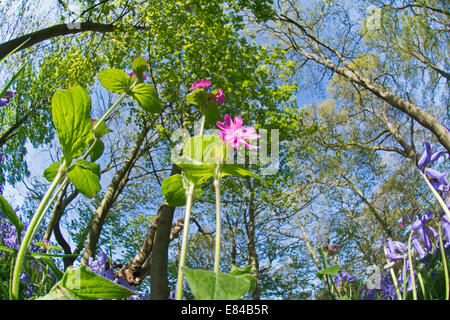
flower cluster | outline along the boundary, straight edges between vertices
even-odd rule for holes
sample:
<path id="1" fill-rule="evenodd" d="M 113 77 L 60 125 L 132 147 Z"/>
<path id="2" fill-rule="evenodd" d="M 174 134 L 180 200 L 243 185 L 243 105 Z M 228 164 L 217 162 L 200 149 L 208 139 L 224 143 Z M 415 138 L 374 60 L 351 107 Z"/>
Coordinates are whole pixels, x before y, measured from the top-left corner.
<path id="1" fill-rule="evenodd" d="M 123 277 L 115 275 L 114 270 L 111 265 L 109 258 L 105 253 L 100 253 L 97 260 L 93 260 L 93 257 L 89 258 L 89 262 L 88 265 L 90 269 L 96 273 L 96 274 L 116 283 L 133 291 L 136 289 L 128 283 Z"/>
<path id="2" fill-rule="evenodd" d="M 445 152 L 444 150 L 436 151 L 438 152 L 433 153 L 432 148 L 430 141 L 426 141 L 425 150 L 417 164 L 418 168 L 424 171 L 425 175 L 429 177 L 431 185 L 439 192 L 445 197 L 449 193 L 450 189 L 449 183 L 447 179 L 448 175 L 448 172 L 441 173 L 440 171 L 427 167 L 439 159 Z"/>
<path id="3" fill-rule="evenodd" d="M 198 89 L 204 89 L 209 87 L 212 83 L 206 80 L 202 79 L 198 82 L 194 82 L 192 86 L 188 89 L 192 91 Z M 218 90 L 215 96 L 215 101 L 217 101 L 219 105 L 224 105 L 225 97 L 225 95 L 222 89 L 218 89 Z"/>
<path id="4" fill-rule="evenodd" d="M 0 98 L 0 107 L 6 106 L 13 97 L 15 96 L 16 92 L 15 92 L 11 90 L 7 90 L 3 96 L 1 97 Z"/>

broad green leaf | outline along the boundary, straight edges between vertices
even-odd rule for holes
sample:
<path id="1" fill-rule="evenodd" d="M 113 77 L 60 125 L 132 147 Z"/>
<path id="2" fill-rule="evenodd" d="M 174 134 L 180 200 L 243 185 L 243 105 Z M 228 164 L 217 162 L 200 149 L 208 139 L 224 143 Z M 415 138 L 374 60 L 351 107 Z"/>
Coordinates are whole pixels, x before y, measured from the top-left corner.
<path id="1" fill-rule="evenodd" d="M 95 121 L 93 124 L 94 128 L 96 125 L 98 126 L 95 128 L 94 133 L 95 137 L 97 138 L 101 138 L 106 134 L 113 131 L 106 126 L 106 125 L 104 121 L 103 121 L 99 124 L 97 125 L 99 120 L 95 120 Z"/>
<path id="2" fill-rule="evenodd" d="M 104 145 L 103 141 L 99 139 L 97 139 L 89 155 L 90 157 L 91 162 L 95 162 L 98 158 L 100 158 L 104 151 L 105 146 Z"/>
<path id="3" fill-rule="evenodd" d="M 44 170 L 43 176 L 50 182 L 52 182 L 55 178 L 58 172 L 60 166 L 60 162 L 56 162 L 52 164 L 48 167 L 48 168 Z"/>
<path id="4" fill-rule="evenodd" d="M 128 297 L 135 294 L 134 292 L 107 279 L 96 274 L 86 266 L 83 265 L 76 269 L 69 267 L 62 278 L 51 290 L 46 296 L 38 298 L 38 300 L 49 300 L 64 299 L 65 296 L 68 300 L 75 299 L 89 300 L 98 299 L 120 299 Z"/>
<path id="5" fill-rule="evenodd" d="M 336 276 L 339 270 L 340 270 L 340 266 L 338 265 L 333 265 L 319 271 L 317 274 L 320 277 L 324 275 L 332 275 Z"/>
<path id="6" fill-rule="evenodd" d="M 183 177 L 179 174 L 175 174 L 164 179 L 161 185 L 161 192 L 165 197 L 169 205 L 174 206 L 184 206 L 186 203 L 186 190 L 183 183 Z"/>
<path id="7" fill-rule="evenodd" d="M 260 180 L 263 181 L 261 177 L 255 173 L 247 169 L 240 165 L 236 164 L 226 164 L 222 165 L 220 170 L 221 174 L 222 177 L 228 175 L 246 177 L 244 176 L 249 176 Z"/>
<path id="8" fill-rule="evenodd" d="M 78 191 L 89 198 L 92 198 L 101 188 L 99 181 L 100 173 L 100 168 L 98 164 L 93 163 L 83 160 L 78 160 L 72 168 L 68 173 L 68 177 Z"/>
<path id="9" fill-rule="evenodd" d="M 255 277 L 251 274 L 252 265 L 247 265 L 247 266 L 243 268 L 239 268 L 232 264 L 231 266 L 231 270 L 230 275 L 246 278 L 250 283 L 250 287 L 248 291 L 251 292 L 255 291 L 256 285 L 256 281 Z"/>
<path id="10" fill-rule="evenodd" d="M 186 101 L 190 104 L 195 105 L 200 107 L 205 105 L 208 97 L 207 93 L 204 88 L 200 88 L 196 89 L 187 95 L 186 96 Z"/>
<path id="11" fill-rule="evenodd" d="M 21 231 L 23 227 L 23 225 L 19 218 L 16 214 L 15 212 L 10 205 L 2 195 L 0 195 L 0 210 L 6 217 L 15 227 L 18 235 Z"/>
<path id="12" fill-rule="evenodd" d="M 151 85 L 142 83 L 135 86 L 132 90 L 130 94 L 133 99 L 142 107 L 144 111 L 152 113 L 159 113 L 162 109 L 160 101 L 156 92 L 154 88 Z"/>
<path id="13" fill-rule="evenodd" d="M 250 285 L 250 281 L 242 276 L 238 276 L 222 273 L 216 273 L 212 271 L 195 269 L 183 269 L 191 290 L 197 300 L 234 300 L 241 299 L 248 292 Z"/>
<path id="14" fill-rule="evenodd" d="M 57 91 L 53 97 L 52 102 L 52 111 L 53 121 L 55 125 L 58 138 L 62 148 L 64 157 L 67 163 L 70 163 L 72 159 L 79 157 L 86 148 L 89 142 L 93 137 L 93 128 L 90 115 L 91 107 L 91 100 L 85 89 L 79 86 L 76 86 L 69 89 Z"/>
<path id="15" fill-rule="evenodd" d="M 99 73 L 98 76 L 100 82 L 104 88 L 111 92 L 121 94 L 127 91 L 130 87 L 132 83 L 129 75 L 126 74 L 123 70 L 115 69 L 108 69 Z"/>
<path id="16" fill-rule="evenodd" d="M 132 67 L 133 72 L 137 75 L 141 75 L 145 72 L 146 72 L 148 68 L 148 64 L 146 60 L 143 57 L 139 56 L 133 60 Z"/>

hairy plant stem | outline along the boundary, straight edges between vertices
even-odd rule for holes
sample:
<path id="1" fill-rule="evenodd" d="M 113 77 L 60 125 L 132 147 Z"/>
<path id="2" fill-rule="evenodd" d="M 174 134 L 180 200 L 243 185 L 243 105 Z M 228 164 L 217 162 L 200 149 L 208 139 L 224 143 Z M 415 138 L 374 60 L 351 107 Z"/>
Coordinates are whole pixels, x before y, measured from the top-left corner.
<path id="1" fill-rule="evenodd" d="M 438 227 L 439 239 L 440 251 L 442 259 L 443 266 L 445 279 L 445 289 L 446 287 L 445 298 L 447 300 L 449 300 L 450 291 L 449 276 L 448 270 L 447 261 L 444 248 L 442 237 L 442 232 L 440 224 Z"/>
<path id="2" fill-rule="evenodd" d="M 44 209 L 48 209 L 48 206 L 50 199 L 56 188 L 61 181 L 63 177 L 66 173 L 66 165 L 65 161 L 64 161 L 52 183 L 43 198 L 31 220 L 27 230 L 23 239 L 19 250 L 17 256 L 15 264 L 12 278 L 12 282 L 11 299 L 16 301 L 19 297 L 19 281 L 23 263 L 25 255 L 37 230 L 39 222 L 41 221 L 46 212 Z"/>
<path id="3" fill-rule="evenodd" d="M 221 243 L 220 239 L 221 233 L 221 225 L 220 204 L 221 206 L 220 197 L 220 184 L 221 180 L 220 175 L 220 165 L 218 164 L 217 166 L 215 175 L 214 180 L 215 195 L 216 207 L 216 226 L 215 249 L 214 272 L 217 273 L 219 272 L 220 256 L 220 247 Z"/>
<path id="4" fill-rule="evenodd" d="M 193 200 L 194 190 L 194 184 L 190 183 L 186 192 L 186 204 L 184 222 L 182 245 L 180 253 L 180 259 L 179 263 L 177 284 L 176 291 L 176 300 L 182 300 L 183 290 L 183 282 L 184 274 L 183 270 L 185 265 L 187 247 L 188 239 L 189 225 L 191 209 Z"/>

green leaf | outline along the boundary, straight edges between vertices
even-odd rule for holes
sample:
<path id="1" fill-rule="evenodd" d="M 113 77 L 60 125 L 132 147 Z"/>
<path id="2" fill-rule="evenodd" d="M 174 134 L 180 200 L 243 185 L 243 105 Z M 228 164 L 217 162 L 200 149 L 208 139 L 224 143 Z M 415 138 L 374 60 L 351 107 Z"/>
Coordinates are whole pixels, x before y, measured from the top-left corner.
<path id="1" fill-rule="evenodd" d="M 241 277 L 246 279 L 249 280 L 250 284 L 249 292 L 253 292 L 255 290 L 256 286 L 256 281 L 255 277 L 251 274 L 252 267 L 251 265 L 247 265 L 247 266 L 243 268 L 239 268 L 232 264 L 231 266 L 231 270 L 230 275 Z"/>
<path id="2" fill-rule="evenodd" d="M 340 266 L 338 265 L 333 265 L 321 270 L 317 273 L 318 277 L 320 277 L 324 275 L 332 275 L 336 276 L 339 270 L 340 270 Z"/>
<path id="3" fill-rule="evenodd" d="M 38 300 L 66 300 L 79 299 L 83 300 L 104 299 L 120 299 L 128 297 L 135 294 L 134 292 L 107 279 L 96 274 L 84 265 L 76 269 L 69 267 L 62 278 L 50 291 L 46 296 L 38 298 Z"/>
<path id="4" fill-rule="evenodd" d="M 154 88 L 151 85 L 142 83 L 135 86 L 131 91 L 130 96 L 141 106 L 144 111 L 152 113 L 159 113 L 162 109 L 160 101 L 156 92 Z"/>
<path id="5" fill-rule="evenodd" d="M 111 92 L 121 94 L 127 91 L 130 87 L 132 83 L 130 76 L 126 74 L 123 70 L 115 69 L 108 69 L 99 73 L 98 76 L 100 82 L 104 88 Z"/>
<path id="6" fill-rule="evenodd" d="M 165 197 L 169 205 L 174 206 L 184 206 L 186 203 L 186 190 L 183 183 L 183 177 L 179 174 L 175 174 L 164 179 L 161 185 L 161 192 Z"/>
<path id="7" fill-rule="evenodd" d="M 0 98 L 4 96 L 4 95 L 11 85 L 17 78 L 24 69 L 27 63 L 24 63 L 19 69 L 8 82 L 3 88 L 0 92 Z"/>
<path id="8" fill-rule="evenodd" d="M 198 88 L 193 91 L 186 96 L 186 101 L 190 104 L 198 106 L 204 106 L 206 103 L 208 95 L 204 88 Z"/>
<path id="9" fill-rule="evenodd" d="M 15 227 L 18 235 L 21 231 L 23 227 L 22 223 L 10 205 L 2 195 L 0 195 L 0 210 L 6 217 Z"/>
<path id="10" fill-rule="evenodd" d="M 240 165 L 236 164 L 226 164 L 222 165 L 220 170 L 221 174 L 222 177 L 227 175 L 238 176 L 242 177 L 249 176 L 253 178 L 260 179 L 258 180 L 263 181 L 261 177 L 255 173 L 247 169 Z"/>
<path id="11" fill-rule="evenodd" d="M 45 168 L 43 175 L 47 181 L 52 182 L 55 178 L 58 172 L 60 166 L 60 162 L 56 162 L 52 164 L 46 169 Z"/>
<path id="12" fill-rule="evenodd" d="M 95 162 L 98 158 L 100 158 L 104 151 L 105 146 L 101 139 L 97 139 L 89 155 L 90 157 L 91 162 Z"/>
<path id="13" fill-rule="evenodd" d="M 232 300 L 241 299 L 248 291 L 250 286 L 250 282 L 247 278 L 223 273 L 216 273 L 212 271 L 195 269 L 183 269 L 191 290 L 197 300 Z"/>
<path id="14" fill-rule="evenodd" d="M 106 125 L 104 121 L 103 121 L 99 124 L 98 124 L 97 128 L 95 128 L 94 133 L 95 137 L 97 138 L 101 138 L 106 134 L 113 131 L 106 126 Z M 93 124 L 94 127 L 96 126 L 99 120 L 95 120 L 95 121 Z"/>
<path id="15" fill-rule="evenodd" d="M 132 67 L 133 72 L 137 75 L 143 76 L 142 75 L 147 71 L 148 67 L 148 64 L 146 60 L 143 57 L 139 56 L 133 60 Z"/>
<path id="16" fill-rule="evenodd" d="M 188 139 L 183 147 L 183 156 L 181 157 L 179 162 L 181 165 L 186 164 L 204 165 L 205 164 L 214 164 L 223 162 L 224 157 L 225 153 L 224 152 L 225 150 L 223 141 L 218 136 L 212 135 L 205 135 L 201 136 L 195 136 Z"/>
<path id="17" fill-rule="evenodd" d="M 63 154 L 66 161 L 70 163 L 72 159 L 80 156 L 87 146 L 93 137 L 93 128 L 90 115 L 91 107 L 91 100 L 84 88 L 76 86 L 69 89 L 57 91 L 53 97 L 52 102 L 52 115 L 59 141 L 63 150 Z"/>
<path id="18" fill-rule="evenodd" d="M 68 173 L 68 177 L 78 191 L 89 198 L 94 197 L 101 188 L 99 181 L 100 173 L 100 165 L 79 159 L 75 164 Z"/>

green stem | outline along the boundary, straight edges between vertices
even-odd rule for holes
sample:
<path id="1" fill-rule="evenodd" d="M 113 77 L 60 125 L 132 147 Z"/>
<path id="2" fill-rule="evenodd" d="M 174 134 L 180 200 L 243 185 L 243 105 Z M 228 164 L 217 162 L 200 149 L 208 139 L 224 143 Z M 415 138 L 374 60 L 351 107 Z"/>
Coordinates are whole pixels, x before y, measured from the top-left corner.
<path id="1" fill-rule="evenodd" d="M 133 83 L 128 90 L 123 93 L 118 99 L 105 113 L 95 124 L 94 127 L 94 132 L 100 124 L 105 121 L 105 120 L 113 111 L 118 105 L 126 96 L 130 94 L 131 90 L 136 86 L 137 82 L 137 81 Z"/>
<path id="2" fill-rule="evenodd" d="M 417 300 L 417 292 L 415 283 L 415 279 L 413 265 L 412 257 L 411 252 L 411 243 L 412 231 L 411 231 L 408 242 L 408 259 L 410 267 L 411 287 L 412 285 L 413 295 L 413 299 L 416 300 Z"/>
<path id="3" fill-rule="evenodd" d="M 202 117 L 200 129 L 200 136 L 204 135 L 203 134 L 205 122 L 205 117 L 203 114 Z"/>
<path id="4" fill-rule="evenodd" d="M 36 211 L 31 220 L 27 230 L 23 239 L 19 250 L 17 256 L 15 264 L 13 273 L 12 284 L 11 299 L 16 301 L 19 297 L 19 281 L 25 255 L 36 232 L 38 225 L 38 223 L 42 220 L 42 216 L 46 213 L 44 210 L 46 208 L 51 196 L 64 175 L 66 170 L 66 165 L 64 161 L 62 165 L 59 169 L 57 175 L 41 201 Z"/>
<path id="5" fill-rule="evenodd" d="M 193 200 L 194 190 L 194 185 L 190 183 L 187 190 L 186 195 L 187 201 L 186 199 L 186 204 L 184 222 L 183 237 L 181 250 L 180 255 L 180 259 L 178 271 L 178 275 L 176 293 L 176 300 L 182 300 L 183 292 L 183 283 L 184 273 L 183 271 L 185 264 L 187 247 L 189 226 L 191 209 Z"/>
<path id="6" fill-rule="evenodd" d="M 220 256 L 220 247 L 221 225 L 220 204 L 221 206 L 220 199 L 220 165 L 217 165 L 216 174 L 214 180 L 215 193 L 216 207 L 216 230 L 215 249 L 214 272 L 217 273 L 219 272 Z"/>
<path id="7" fill-rule="evenodd" d="M 446 286 L 445 299 L 448 300 L 449 300 L 450 290 L 449 280 L 449 276 L 447 264 L 447 261 L 443 244 L 441 228 L 440 224 L 438 228 L 439 234 L 439 238 L 440 250 L 443 264 L 445 280 L 445 288 Z"/>
<path id="8" fill-rule="evenodd" d="M 426 300 L 427 300 L 425 287 L 424 284 L 423 279 L 420 272 L 418 272 L 418 278 L 419 282 L 423 295 L 423 299 Z"/>

